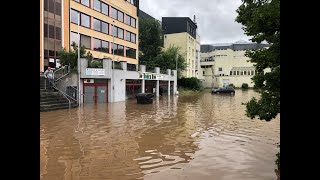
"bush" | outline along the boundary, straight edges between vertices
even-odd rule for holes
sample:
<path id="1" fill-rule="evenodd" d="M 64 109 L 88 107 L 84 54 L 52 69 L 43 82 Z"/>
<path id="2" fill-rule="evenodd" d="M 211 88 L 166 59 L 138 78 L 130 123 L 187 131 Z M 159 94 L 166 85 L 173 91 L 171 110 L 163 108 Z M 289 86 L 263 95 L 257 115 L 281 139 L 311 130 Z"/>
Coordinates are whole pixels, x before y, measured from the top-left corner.
<path id="1" fill-rule="evenodd" d="M 194 77 L 190 77 L 192 78 L 184 78 L 178 79 L 178 86 L 183 88 L 193 90 L 197 90 L 199 91 L 203 89 L 202 84 L 200 80 Z"/>
<path id="2" fill-rule="evenodd" d="M 241 88 L 246 90 L 247 89 L 249 88 L 247 83 L 243 83 L 241 87 Z"/>
<path id="3" fill-rule="evenodd" d="M 91 68 L 103 68 L 103 64 L 102 61 L 96 60 L 92 60 L 89 65 L 88 67 Z"/>
<path id="4" fill-rule="evenodd" d="M 235 88 L 235 86 L 233 84 L 229 84 L 229 86 Z"/>

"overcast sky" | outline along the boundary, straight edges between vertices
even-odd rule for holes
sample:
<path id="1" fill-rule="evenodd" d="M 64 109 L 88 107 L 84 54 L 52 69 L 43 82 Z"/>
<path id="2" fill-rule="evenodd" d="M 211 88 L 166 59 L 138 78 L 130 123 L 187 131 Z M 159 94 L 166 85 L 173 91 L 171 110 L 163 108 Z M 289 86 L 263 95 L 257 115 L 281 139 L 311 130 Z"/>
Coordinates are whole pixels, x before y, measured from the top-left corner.
<path id="1" fill-rule="evenodd" d="M 193 16 L 196 15 L 196 20 L 198 27 L 197 32 L 200 36 L 201 40 L 201 44 L 226 43 L 232 43 L 241 40 L 249 41 L 250 37 L 244 35 L 244 31 L 241 29 L 242 25 L 234 21 L 237 15 L 236 10 L 241 4 L 241 0 L 140 0 L 139 6 L 141 10 L 161 21 L 161 17 L 190 17 L 193 21 Z"/>

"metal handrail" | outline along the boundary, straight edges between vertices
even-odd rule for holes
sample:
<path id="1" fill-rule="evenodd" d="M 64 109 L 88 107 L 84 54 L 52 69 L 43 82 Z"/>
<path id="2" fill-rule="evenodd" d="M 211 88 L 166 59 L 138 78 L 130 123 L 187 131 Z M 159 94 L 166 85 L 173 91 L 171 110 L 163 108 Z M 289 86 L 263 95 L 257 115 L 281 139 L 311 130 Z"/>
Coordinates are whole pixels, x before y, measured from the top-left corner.
<path id="1" fill-rule="evenodd" d="M 71 87 L 73 89 L 79 94 L 79 90 L 78 89 L 73 87 L 71 84 L 61 80 L 60 79 L 59 83 L 62 82 L 69 87 Z M 56 83 L 58 81 L 57 79 Z"/>
<path id="2" fill-rule="evenodd" d="M 59 89 L 54 85 L 52 87 L 60 92 L 69 102 L 69 110 L 71 107 L 71 102 L 69 98 L 66 96 L 70 96 L 68 95 Z M 70 97 L 70 98 L 74 99 L 71 97 Z"/>
<path id="3" fill-rule="evenodd" d="M 66 65 L 61 68 L 57 69 L 54 73 L 55 81 L 59 81 L 60 80 L 69 74 L 71 70 L 70 71 L 70 66 Z M 62 72 L 62 74 L 59 78 L 58 76 L 58 72 L 59 73 Z M 63 71 L 67 70 L 67 72 L 66 73 Z"/>

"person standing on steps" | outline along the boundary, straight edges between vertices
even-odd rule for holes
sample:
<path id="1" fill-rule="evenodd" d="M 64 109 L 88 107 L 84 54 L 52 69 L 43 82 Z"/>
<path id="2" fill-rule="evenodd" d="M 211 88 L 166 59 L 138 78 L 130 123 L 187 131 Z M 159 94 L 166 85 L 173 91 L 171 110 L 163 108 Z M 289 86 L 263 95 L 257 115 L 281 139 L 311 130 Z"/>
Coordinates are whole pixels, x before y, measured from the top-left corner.
<path id="1" fill-rule="evenodd" d="M 48 68 L 44 73 L 45 78 L 48 79 L 48 89 L 52 89 L 54 84 L 54 73 L 52 69 L 50 68 L 52 67 L 48 67 Z"/>

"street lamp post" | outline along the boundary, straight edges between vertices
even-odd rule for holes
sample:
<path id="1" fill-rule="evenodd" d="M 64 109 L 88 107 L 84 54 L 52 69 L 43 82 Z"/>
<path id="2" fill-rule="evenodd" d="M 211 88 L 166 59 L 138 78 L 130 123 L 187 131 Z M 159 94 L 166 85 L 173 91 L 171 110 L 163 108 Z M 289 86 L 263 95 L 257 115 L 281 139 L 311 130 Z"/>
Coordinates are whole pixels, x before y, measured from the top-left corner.
<path id="1" fill-rule="evenodd" d="M 178 54 L 177 52 L 176 59 L 176 79 L 178 75 L 178 69 L 177 71 L 178 65 Z M 177 95 L 177 82 L 176 85 L 176 92 L 175 92 Z"/>
<path id="2" fill-rule="evenodd" d="M 78 13 L 78 56 L 77 65 L 78 69 L 77 67 L 78 71 L 78 93 L 79 91 L 78 98 L 78 103 L 80 107 L 81 104 L 81 99 L 80 84 L 80 78 L 81 72 L 80 63 L 81 65 L 80 60 L 80 35 L 79 31 L 80 21 L 80 13 Z"/>
<path id="3" fill-rule="evenodd" d="M 114 52 L 114 31 L 115 33 L 114 29 L 115 31 L 114 27 L 115 29 L 114 25 L 114 21 L 113 20 L 112 35 L 113 39 L 113 43 L 111 48 L 112 48 L 113 57 L 112 64 L 112 90 L 113 102 L 115 102 L 115 98 L 114 87 L 114 71 L 115 67 L 114 63 L 115 59 Z"/>

